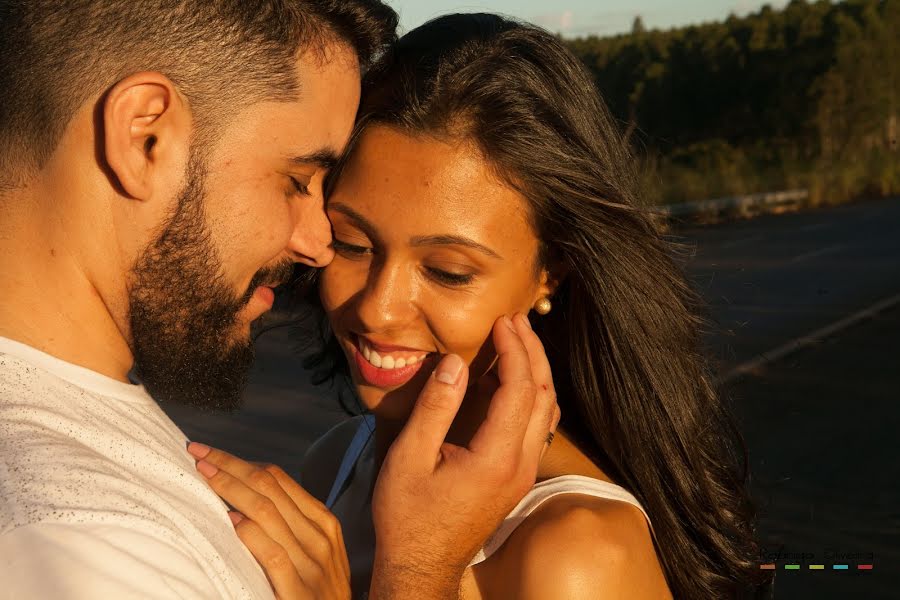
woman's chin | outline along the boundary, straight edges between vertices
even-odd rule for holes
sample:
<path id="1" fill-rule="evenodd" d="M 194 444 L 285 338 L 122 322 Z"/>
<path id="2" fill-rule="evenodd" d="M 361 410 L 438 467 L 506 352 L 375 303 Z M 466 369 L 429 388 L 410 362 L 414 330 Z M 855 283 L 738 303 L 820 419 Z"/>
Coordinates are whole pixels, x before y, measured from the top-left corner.
<path id="1" fill-rule="evenodd" d="M 398 421 L 404 421 L 408 419 L 433 367 L 425 365 L 405 381 L 397 385 L 389 381 L 384 382 L 374 381 L 371 375 L 367 378 L 360 371 L 359 361 L 355 361 L 351 370 L 352 377 L 359 397 L 363 406 L 379 419 Z"/>
<path id="2" fill-rule="evenodd" d="M 411 413 L 418 396 L 410 390 L 400 389 L 389 391 L 374 389 L 368 386 L 357 386 L 357 390 L 364 407 L 378 418 L 393 421 L 406 421 Z"/>

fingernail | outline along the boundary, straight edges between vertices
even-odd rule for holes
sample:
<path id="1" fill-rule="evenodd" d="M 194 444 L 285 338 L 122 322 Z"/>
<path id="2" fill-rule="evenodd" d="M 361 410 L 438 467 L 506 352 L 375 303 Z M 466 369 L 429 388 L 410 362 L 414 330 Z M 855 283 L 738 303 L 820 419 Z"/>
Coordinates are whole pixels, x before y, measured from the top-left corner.
<path id="1" fill-rule="evenodd" d="M 509 316 L 505 315 L 502 318 L 502 319 L 504 323 L 509 329 L 515 333 L 517 333 L 516 331 L 513 323 Z"/>
<path id="2" fill-rule="evenodd" d="M 234 526 L 237 526 L 240 522 L 244 520 L 245 517 L 241 514 L 235 511 L 229 511 L 228 514 Z"/>
<path id="3" fill-rule="evenodd" d="M 193 456 L 198 459 L 203 459 L 210 453 L 211 449 L 210 447 L 203 444 L 198 443 L 194 442 L 190 442 L 187 447 L 187 451 Z"/>
<path id="4" fill-rule="evenodd" d="M 210 463 L 204 460 L 200 460 L 196 465 L 199 472 L 208 478 L 213 477 L 219 471 L 217 467 Z"/>
<path id="5" fill-rule="evenodd" d="M 435 372 L 435 378 L 442 383 L 450 385 L 455 385 L 459 380 L 465 365 L 464 361 L 458 355 L 450 354 L 445 357 L 438 366 Z"/>

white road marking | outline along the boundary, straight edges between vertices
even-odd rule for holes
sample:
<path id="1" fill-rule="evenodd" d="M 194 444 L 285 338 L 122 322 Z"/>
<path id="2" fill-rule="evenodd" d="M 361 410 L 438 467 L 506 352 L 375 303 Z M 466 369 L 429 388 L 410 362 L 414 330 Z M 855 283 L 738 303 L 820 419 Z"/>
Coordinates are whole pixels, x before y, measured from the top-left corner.
<path id="1" fill-rule="evenodd" d="M 794 339 L 753 359 L 740 364 L 718 378 L 716 383 L 725 384 L 745 374 L 751 374 L 772 363 L 835 334 L 877 314 L 900 304 L 900 294 L 896 294 L 839 320 L 831 324 Z"/>

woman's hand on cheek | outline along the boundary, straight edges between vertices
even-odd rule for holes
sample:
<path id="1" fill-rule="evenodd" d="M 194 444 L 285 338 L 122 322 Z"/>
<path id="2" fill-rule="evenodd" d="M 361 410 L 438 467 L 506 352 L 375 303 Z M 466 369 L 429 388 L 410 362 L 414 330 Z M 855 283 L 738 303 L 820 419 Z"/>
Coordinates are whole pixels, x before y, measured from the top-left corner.
<path id="1" fill-rule="evenodd" d="M 373 500 L 373 516 L 376 532 L 376 559 L 370 598 L 374 600 L 417 598 L 457 598 L 460 577 L 473 556 L 499 524 L 534 483 L 540 458 L 547 444 L 548 433 L 555 428 L 560 417 L 549 368 L 541 343 L 521 314 L 514 319 L 500 318 L 493 328 L 493 339 L 499 358 L 497 366 L 499 386 L 494 393 L 486 420 L 466 448 L 444 442 L 466 390 L 468 373 L 463 361 L 457 356 L 446 356 L 420 394 L 409 420 L 387 454 L 376 484 Z"/>
<path id="2" fill-rule="evenodd" d="M 235 510 L 229 513 L 238 535 L 265 571 L 277 597 L 281 599 L 350 599 L 350 569 L 339 523 L 328 510 L 278 467 L 256 465 L 237 458 L 227 453 L 201 444 L 191 443 L 187 451 L 198 460 L 197 468 L 206 478 L 211 488 Z"/>

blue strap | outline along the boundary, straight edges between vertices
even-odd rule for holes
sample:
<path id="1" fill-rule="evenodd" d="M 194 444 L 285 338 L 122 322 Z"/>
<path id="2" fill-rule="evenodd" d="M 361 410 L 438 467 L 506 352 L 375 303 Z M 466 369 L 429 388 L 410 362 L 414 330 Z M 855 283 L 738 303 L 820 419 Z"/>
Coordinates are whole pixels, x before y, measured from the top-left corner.
<path id="1" fill-rule="evenodd" d="M 333 485 L 330 491 L 325 504 L 328 509 L 332 508 L 338 496 L 343 489 L 348 479 L 353 468 L 366 446 L 375 428 L 375 419 L 373 415 L 365 415 L 352 440 L 344 455 Z"/>

